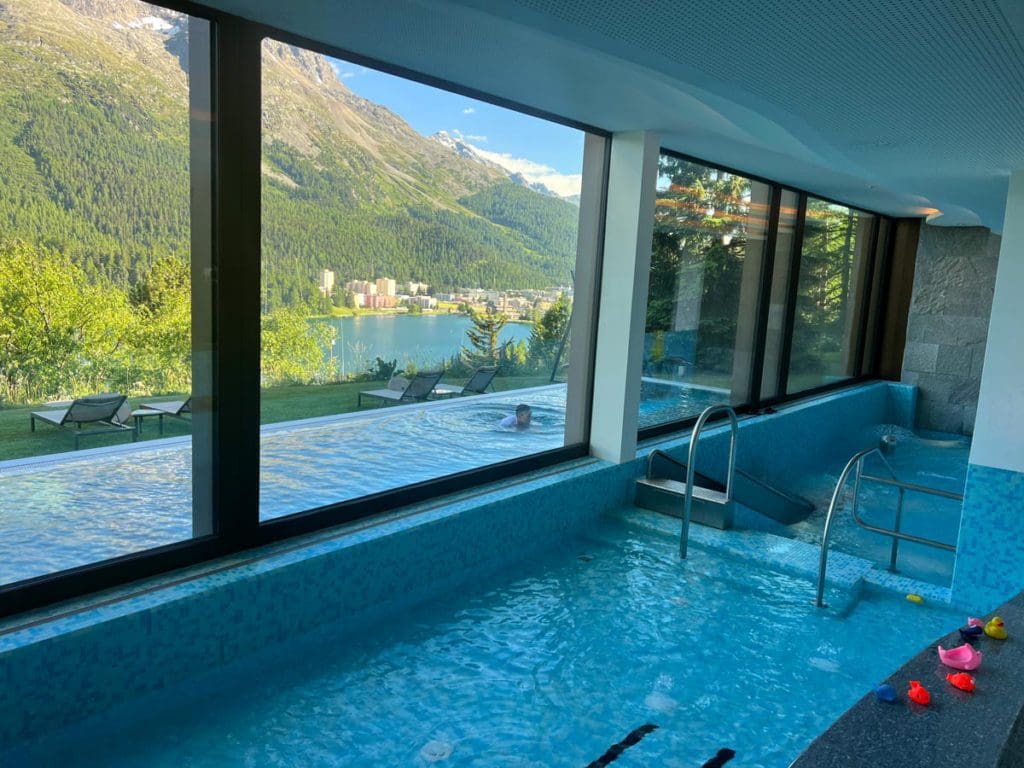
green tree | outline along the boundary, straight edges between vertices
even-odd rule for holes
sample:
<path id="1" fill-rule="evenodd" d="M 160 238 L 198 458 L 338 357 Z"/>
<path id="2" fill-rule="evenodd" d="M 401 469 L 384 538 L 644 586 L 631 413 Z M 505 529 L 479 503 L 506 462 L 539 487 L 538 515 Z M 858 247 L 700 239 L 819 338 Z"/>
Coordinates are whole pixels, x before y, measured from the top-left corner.
<path id="1" fill-rule="evenodd" d="M 125 294 L 107 285 L 90 284 L 81 269 L 63 254 L 18 241 L 0 243 L 0 397 L 11 402 L 24 402 L 56 397 L 71 397 L 120 387 L 122 374 L 130 357 L 128 345 L 133 319 Z"/>
<path id="2" fill-rule="evenodd" d="M 190 268 L 182 259 L 166 255 L 157 259 L 141 281 L 131 291 L 135 314 L 131 337 L 133 377 L 144 393 L 159 392 L 183 392 L 191 390 L 191 299 Z"/>
<path id="3" fill-rule="evenodd" d="M 750 181 L 744 177 L 669 156 L 661 156 L 658 175 L 669 180 L 668 186 L 659 190 L 656 206 L 646 323 L 646 330 L 652 340 L 658 337 L 663 357 L 674 361 L 683 358 L 703 368 L 731 372 L 748 224 L 751 217 Z"/>
<path id="4" fill-rule="evenodd" d="M 489 306 L 483 313 L 470 309 L 470 316 L 472 326 L 465 332 L 470 346 L 463 346 L 461 350 L 463 361 L 468 365 L 472 367 L 495 363 L 499 357 L 499 335 L 507 322 L 507 318 L 504 314 L 496 312 Z"/>
<path id="5" fill-rule="evenodd" d="M 261 341 L 261 374 L 263 385 L 320 383 L 333 375 L 328 353 L 333 343 L 334 329 L 330 324 L 309 320 L 309 307 L 277 308 L 262 318 Z"/>
<path id="6" fill-rule="evenodd" d="M 541 316 L 533 325 L 529 342 L 529 358 L 535 368 L 540 369 L 546 368 L 552 365 L 565 336 L 569 323 L 571 312 L 571 303 L 565 293 L 561 293 L 556 300 Z M 563 349 L 563 356 L 567 350 Z"/>

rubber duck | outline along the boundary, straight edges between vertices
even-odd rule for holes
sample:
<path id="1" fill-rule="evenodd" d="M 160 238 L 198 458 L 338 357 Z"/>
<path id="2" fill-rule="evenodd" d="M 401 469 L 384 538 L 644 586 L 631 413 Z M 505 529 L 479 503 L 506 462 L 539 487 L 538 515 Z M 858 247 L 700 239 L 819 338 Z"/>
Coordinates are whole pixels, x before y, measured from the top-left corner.
<path id="1" fill-rule="evenodd" d="M 984 630 L 985 634 L 994 639 L 1003 640 L 1007 639 L 1008 635 L 1003 621 L 998 617 L 994 617 L 985 625 Z"/>
<path id="2" fill-rule="evenodd" d="M 970 626 L 958 629 L 961 637 L 961 638 L 967 640 L 975 638 L 983 634 L 983 626 Z"/>
<path id="3" fill-rule="evenodd" d="M 968 617 L 967 624 L 968 627 L 972 627 L 983 628 L 985 623 L 984 621 L 978 618 L 972 617 Z"/>
<path id="4" fill-rule="evenodd" d="M 892 702 L 896 701 L 897 695 L 894 687 L 888 684 L 880 684 L 874 688 L 874 692 L 878 700 L 885 702 Z"/>
<path id="5" fill-rule="evenodd" d="M 946 650 L 940 645 L 938 647 L 938 655 L 942 664 L 955 669 L 968 671 L 977 669 L 982 664 L 982 653 L 978 651 L 972 646 L 966 643 L 958 647 Z"/>
<path id="6" fill-rule="evenodd" d="M 911 680 L 909 689 L 907 694 L 909 699 L 918 704 L 926 707 L 930 702 L 930 693 L 921 685 L 919 681 Z"/>
<path id="7" fill-rule="evenodd" d="M 924 602 L 924 598 L 918 594 L 912 593 L 906 594 L 906 599 L 911 602 L 918 604 L 922 604 Z"/>
<path id="8" fill-rule="evenodd" d="M 959 673 L 949 673 L 946 677 L 947 681 L 957 689 L 968 692 L 973 692 L 975 689 L 975 679 L 964 671 Z"/>

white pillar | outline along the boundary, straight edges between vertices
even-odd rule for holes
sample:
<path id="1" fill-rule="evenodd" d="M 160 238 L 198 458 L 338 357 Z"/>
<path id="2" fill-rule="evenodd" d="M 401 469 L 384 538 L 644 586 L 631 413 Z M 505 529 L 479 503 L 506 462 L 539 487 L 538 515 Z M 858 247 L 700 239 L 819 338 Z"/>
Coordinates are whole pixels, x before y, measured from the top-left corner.
<path id="1" fill-rule="evenodd" d="M 642 360 L 660 143 L 658 135 L 648 132 L 617 134 L 613 136 L 610 157 L 604 244 L 590 437 L 592 455 L 616 463 L 629 461 L 635 458 Z"/>
<path id="2" fill-rule="evenodd" d="M 1024 169 L 1013 174 L 1010 180 L 979 398 L 975 428 L 970 459 L 971 463 L 1024 473 L 1024 330 L 1024 318 L 1021 314 L 1020 302 L 1024 294 Z"/>
<path id="3" fill-rule="evenodd" d="M 589 402 L 594 351 L 590 344 L 579 341 L 588 339 L 597 316 L 600 254 L 602 250 L 602 217 L 604 212 L 606 161 L 610 139 L 592 134 L 585 135 L 573 303 L 571 318 L 567 382 L 565 445 L 584 443 L 589 427 Z"/>
<path id="4" fill-rule="evenodd" d="M 1010 180 L 982 377 L 976 423 L 969 463 L 952 586 L 954 603 L 978 612 L 987 612 L 1024 588 L 1024 477 L 1024 345 L 1020 304 L 1024 291 L 1024 171 L 1016 171 Z"/>

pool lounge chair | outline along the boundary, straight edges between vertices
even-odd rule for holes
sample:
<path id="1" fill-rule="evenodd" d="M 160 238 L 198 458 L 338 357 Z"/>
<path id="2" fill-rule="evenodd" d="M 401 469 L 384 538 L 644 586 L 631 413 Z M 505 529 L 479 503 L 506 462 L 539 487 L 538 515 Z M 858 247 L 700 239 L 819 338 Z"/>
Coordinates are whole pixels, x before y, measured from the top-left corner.
<path id="1" fill-rule="evenodd" d="M 141 433 L 142 423 L 146 417 L 155 416 L 159 417 L 159 434 L 163 436 L 164 428 L 164 416 L 171 416 L 182 418 L 192 413 L 191 404 L 192 396 L 184 401 L 173 401 L 142 404 L 141 408 L 132 412 L 135 422 L 137 431 Z"/>
<path id="2" fill-rule="evenodd" d="M 483 394 L 491 384 L 498 370 L 497 366 L 484 366 L 477 369 L 463 387 L 454 387 L 436 386 L 433 393 L 438 396 L 461 396 L 475 394 Z"/>
<path id="3" fill-rule="evenodd" d="M 378 399 L 384 403 L 391 402 L 422 402 L 428 398 L 443 375 L 443 371 L 419 372 L 400 389 L 396 388 L 389 388 L 358 392 L 357 407 L 361 407 L 363 398 L 366 397 Z"/>
<path id="4" fill-rule="evenodd" d="M 134 427 L 123 423 L 119 420 L 118 413 L 127 400 L 125 396 L 117 394 L 99 394 L 76 399 L 66 408 L 34 412 L 30 413 L 30 429 L 35 432 L 36 420 L 52 424 L 61 429 L 66 429 L 74 434 L 74 449 L 78 451 L 80 438 L 82 435 L 131 432 L 133 443 L 137 440 L 137 433 Z M 101 427 L 82 431 L 82 424 L 97 424 Z"/>

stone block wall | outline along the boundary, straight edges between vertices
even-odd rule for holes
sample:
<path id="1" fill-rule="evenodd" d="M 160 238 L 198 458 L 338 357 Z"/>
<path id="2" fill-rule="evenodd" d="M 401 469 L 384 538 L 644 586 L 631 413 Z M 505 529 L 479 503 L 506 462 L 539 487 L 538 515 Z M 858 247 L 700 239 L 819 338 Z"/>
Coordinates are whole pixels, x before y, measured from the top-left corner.
<path id="1" fill-rule="evenodd" d="M 948 228 L 924 225 L 921 230 L 916 260 L 913 294 L 909 315 L 901 381 L 919 387 L 917 428 L 971 435 L 973 431 L 1001 239 L 983 227 Z"/>

